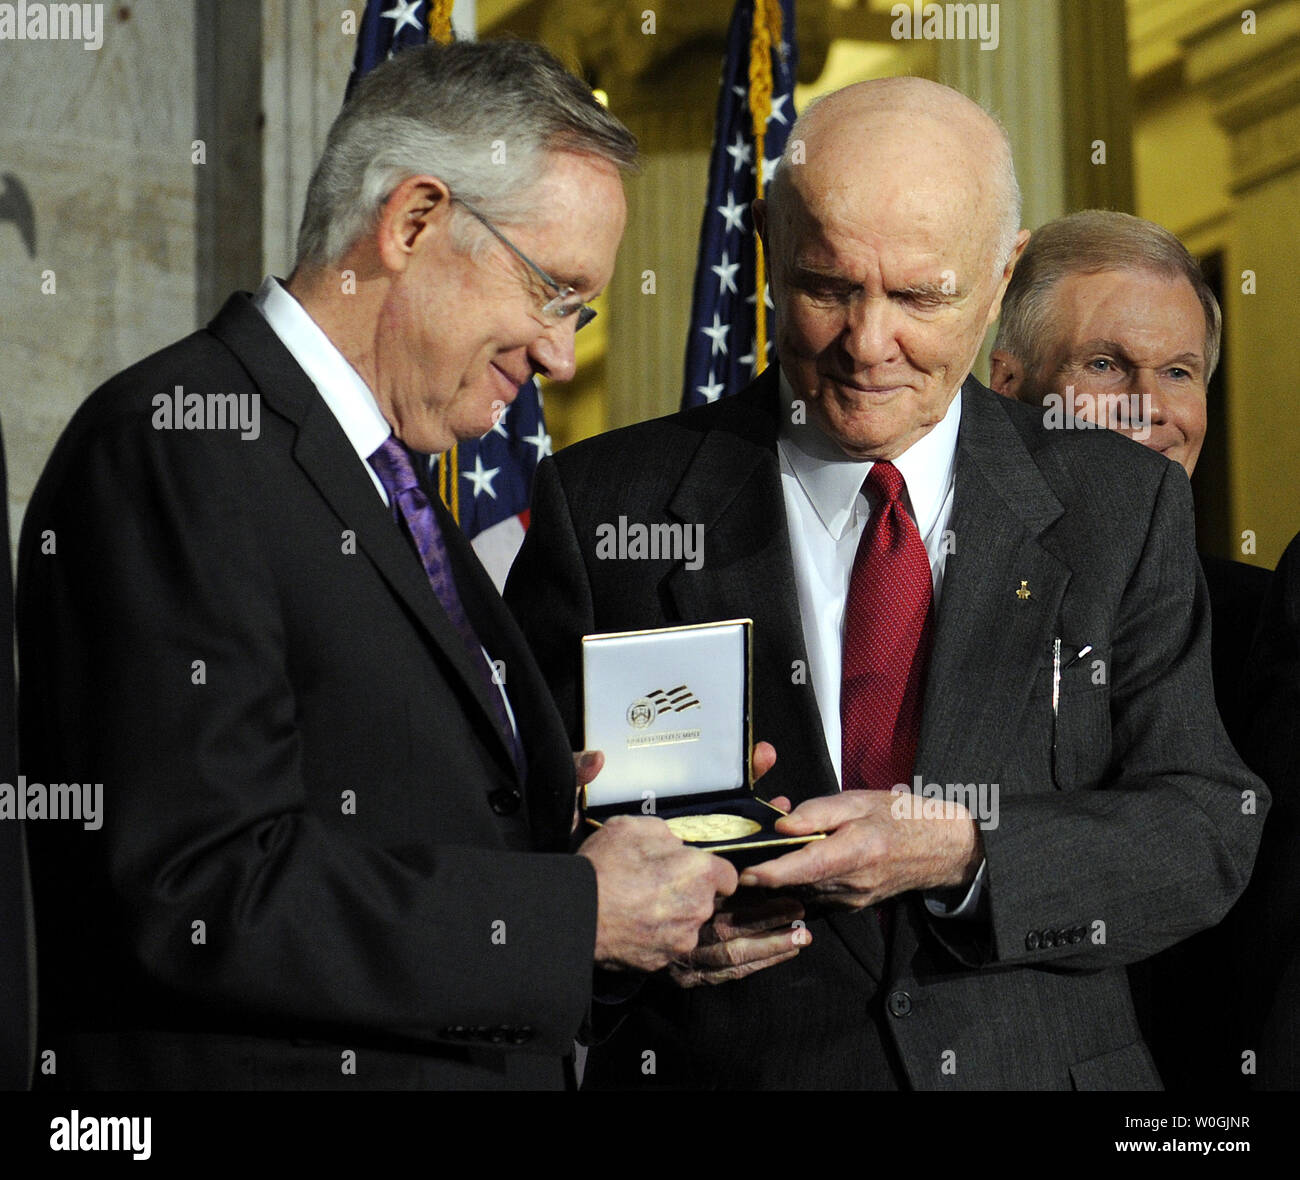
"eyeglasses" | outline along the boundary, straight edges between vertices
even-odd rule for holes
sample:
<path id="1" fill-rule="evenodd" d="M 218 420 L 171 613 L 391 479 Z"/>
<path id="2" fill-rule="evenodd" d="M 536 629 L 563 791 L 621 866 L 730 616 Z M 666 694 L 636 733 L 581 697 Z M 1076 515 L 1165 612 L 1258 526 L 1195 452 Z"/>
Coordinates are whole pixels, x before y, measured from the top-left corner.
<path id="1" fill-rule="evenodd" d="M 454 195 L 451 199 L 459 204 L 477 220 L 531 270 L 548 287 L 557 293 L 540 308 L 541 314 L 549 320 L 562 320 L 577 313 L 577 320 L 575 331 L 579 331 L 592 321 L 597 313 L 571 285 L 561 284 L 527 256 L 483 215 L 469 203 Z"/>

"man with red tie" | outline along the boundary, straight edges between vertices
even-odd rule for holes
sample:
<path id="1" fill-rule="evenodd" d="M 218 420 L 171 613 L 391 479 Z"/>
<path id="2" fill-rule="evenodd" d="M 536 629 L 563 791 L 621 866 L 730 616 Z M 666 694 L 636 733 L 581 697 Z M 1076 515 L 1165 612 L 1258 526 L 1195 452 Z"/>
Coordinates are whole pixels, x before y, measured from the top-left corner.
<path id="1" fill-rule="evenodd" d="M 575 736 L 581 634 L 750 615 L 755 622 L 755 725 L 780 751 L 763 793 L 797 805 L 781 830 L 830 836 L 742 873 L 750 896 L 733 902 L 694 951 L 603 1012 L 609 1035 L 589 1054 L 586 1085 L 769 1088 L 1140 1088 L 1160 1085 L 1135 1019 L 1124 966 L 1217 920 L 1239 892 L 1253 859 L 1268 795 L 1230 749 L 1212 703 L 1205 590 L 1193 547 L 1190 490 L 1182 470 L 1117 436 L 1050 430 L 1036 411 L 1000 399 L 968 376 L 1025 241 L 1009 144 L 999 125 L 956 91 L 915 78 L 859 83 L 813 104 L 798 121 L 768 197 L 752 211 L 771 264 L 777 362 L 734 398 L 572 446 L 538 468 L 531 530 L 505 590 Z M 609 560 L 596 548 L 601 524 L 621 517 L 646 525 L 702 528 L 702 561 Z M 796 958 L 772 965 L 800 939 L 778 899 L 803 900 L 813 938 Z"/>

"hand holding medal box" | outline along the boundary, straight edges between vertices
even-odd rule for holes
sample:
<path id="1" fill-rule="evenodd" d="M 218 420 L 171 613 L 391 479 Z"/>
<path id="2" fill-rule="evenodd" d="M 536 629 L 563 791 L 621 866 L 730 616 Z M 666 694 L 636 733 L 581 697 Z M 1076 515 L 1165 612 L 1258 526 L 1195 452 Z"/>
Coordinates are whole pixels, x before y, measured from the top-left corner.
<path id="1" fill-rule="evenodd" d="M 786 836 L 775 831 L 775 822 L 785 813 L 753 795 L 752 752 L 752 620 L 745 619 L 641 631 L 591 635 L 583 637 L 584 748 L 604 752 L 605 767 L 583 790 L 583 811 L 588 824 L 598 827 L 614 814 L 657 815 L 679 839 L 727 857 L 739 866 L 753 864 L 824 834 Z"/>

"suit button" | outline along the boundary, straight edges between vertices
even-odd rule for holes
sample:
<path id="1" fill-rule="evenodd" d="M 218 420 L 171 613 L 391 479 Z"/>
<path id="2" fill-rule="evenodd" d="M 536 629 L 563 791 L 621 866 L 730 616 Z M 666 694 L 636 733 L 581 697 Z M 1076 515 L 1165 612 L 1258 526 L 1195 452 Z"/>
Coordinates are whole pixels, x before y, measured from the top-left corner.
<path id="1" fill-rule="evenodd" d="M 505 1042 L 509 1031 L 504 1027 L 499 1027 L 491 1030 L 487 1035 L 487 1039 L 494 1044 L 501 1044 Z"/>
<path id="2" fill-rule="evenodd" d="M 520 809 L 521 796 L 518 790 L 507 788 L 498 788 L 490 793 L 488 797 L 489 804 L 494 812 L 499 815 L 513 815 Z"/>
<path id="3" fill-rule="evenodd" d="M 1083 942 L 1087 936 L 1087 930 L 1085 926 L 1080 925 L 1071 931 L 1070 940 L 1073 943 Z"/>
<path id="4" fill-rule="evenodd" d="M 518 1045 L 523 1045 L 532 1039 L 533 1035 L 533 1030 L 527 1026 L 523 1026 L 513 1030 L 509 1039 L 511 1044 Z"/>
<path id="5" fill-rule="evenodd" d="M 893 1016 L 901 1017 L 909 1015 L 912 1009 L 912 1000 L 909 993 L 900 990 L 890 994 L 888 998 L 888 1009 Z"/>
<path id="6" fill-rule="evenodd" d="M 1026 937 L 1026 946 L 1028 950 L 1032 951 L 1039 948 L 1041 941 L 1039 932 L 1035 931 L 1030 931 Z"/>

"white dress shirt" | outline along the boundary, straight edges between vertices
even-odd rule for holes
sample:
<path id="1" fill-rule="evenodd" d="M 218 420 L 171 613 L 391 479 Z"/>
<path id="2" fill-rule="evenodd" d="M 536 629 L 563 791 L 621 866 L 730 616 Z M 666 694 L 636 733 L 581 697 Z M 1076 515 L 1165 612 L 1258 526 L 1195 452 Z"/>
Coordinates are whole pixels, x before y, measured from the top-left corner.
<path id="1" fill-rule="evenodd" d="M 828 755 L 842 787 L 841 668 L 846 603 L 855 555 L 872 510 L 861 488 L 874 462 L 851 459 L 809 419 L 800 425 L 792 421 L 793 392 L 783 372 L 780 376 L 782 424 L 777 446 L 802 627 L 809 664 L 808 674 L 819 708 Z M 904 502 L 920 533 L 931 566 L 934 609 L 939 605 L 948 546 L 944 542 L 952 513 L 961 400 L 960 391 L 939 423 L 893 462 L 905 481 Z M 926 897 L 930 911 L 940 916 L 966 916 L 974 912 L 984 874 L 983 864 L 965 899 L 953 910 L 937 897 Z"/>
<path id="2" fill-rule="evenodd" d="M 274 276 L 266 276 L 253 299 L 254 305 L 315 386 L 346 435 L 385 505 L 390 505 L 388 492 L 368 459 L 392 433 L 392 428 L 381 412 L 373 395 L 363 379 L 301 305 Z M 511 726 L 518 735 L 518 728 L 504 683 L 498 678 L 490 653 L 480 645 L 481 651 L 504 702 Z"/>

